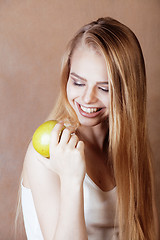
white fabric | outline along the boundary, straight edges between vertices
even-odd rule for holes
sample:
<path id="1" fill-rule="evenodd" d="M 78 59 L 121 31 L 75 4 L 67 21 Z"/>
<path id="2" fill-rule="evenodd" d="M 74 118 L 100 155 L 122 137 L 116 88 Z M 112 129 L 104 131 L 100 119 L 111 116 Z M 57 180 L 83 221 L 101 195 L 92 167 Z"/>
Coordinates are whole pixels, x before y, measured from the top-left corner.
<path id="1" fill-rule="evenodd" d="M 91 179 L 86 173 L 83 185 L 84 195 L 84 212 L 86 225 L 88 236 L 88 240 L 118 240 L 118 226 L 114 227 L 115 220 L 116 206 L 116 202 L 117 198 L 116 193 L 116 187 L 110 191 L 106 192 L 102 191 Z M 28 240 L 44 240 L 42 234 L 38 220 L 32 196 L 31 190 L 25 187 L 21 183 L 22 195 L 22 206 L 25 228 Z"/>
<path id="2" fill-rule="evenodd" d="M 33 200 L 32 194 L 30 189 L 23 186 L 22 181 L 21 184 L 21 197 L 23 216 L 25 228 L 26 233 L 27 237 L 28 240 L 43 240 L 42 232 L 41 231 L 37 216 Z"/>

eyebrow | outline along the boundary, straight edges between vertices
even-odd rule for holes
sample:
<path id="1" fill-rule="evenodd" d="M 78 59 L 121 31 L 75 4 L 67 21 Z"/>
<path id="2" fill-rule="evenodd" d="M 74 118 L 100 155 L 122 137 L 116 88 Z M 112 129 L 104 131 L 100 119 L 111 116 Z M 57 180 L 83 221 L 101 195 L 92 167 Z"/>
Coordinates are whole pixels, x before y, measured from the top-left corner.
<path id="1" fill-rule="evenodd" d="M 70 75 L 75 77 L 81 80 L 86 81 L 88 81 L 86 79 L 73 72 L 71 72 Z M 100 84 L 109 84 L 108 81 L 104 81 L 100 82 L 99 81 L 95 83 Z"/>

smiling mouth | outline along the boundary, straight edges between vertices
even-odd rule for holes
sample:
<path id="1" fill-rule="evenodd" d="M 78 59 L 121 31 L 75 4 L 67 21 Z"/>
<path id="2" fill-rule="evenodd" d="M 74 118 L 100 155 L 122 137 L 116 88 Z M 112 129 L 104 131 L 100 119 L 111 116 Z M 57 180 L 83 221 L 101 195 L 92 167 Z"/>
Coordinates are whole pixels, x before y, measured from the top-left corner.
<path id="1" fill-rule="evenodd" d="M 85 107 L 76 102 L 76 104 L 80 113 L 82 116 L 92 118 L 98 116 L 98 115 L 103 113 L 105 110 L 104 106 L 103 108 L 99 108 Z"/>
<path id="2" fill-rule="evenodd" d="M 88 108 L 83 106 L 79 104 L 80 107 L 84 112 L 89 113 L 94 113 L 99 111 L 103 108 Z"/>

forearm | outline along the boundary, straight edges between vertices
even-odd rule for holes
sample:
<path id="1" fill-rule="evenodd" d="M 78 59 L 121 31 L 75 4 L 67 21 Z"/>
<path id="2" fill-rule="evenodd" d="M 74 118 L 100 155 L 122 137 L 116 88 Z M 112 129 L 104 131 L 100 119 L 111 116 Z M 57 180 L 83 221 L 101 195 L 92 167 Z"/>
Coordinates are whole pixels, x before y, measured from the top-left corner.
<path id="1" fill-rule="evenodd" d="M 68 240 L 72 239 L 77 240 L 86 240 L 88 239 L 87 234 L 84 217 L 84 210 L 83 189 L 83 184 L 79 185 L 80 184 L 69 184 L 65 182 L 62 182 L 61 187 L 61 195 L 60 212 L 55 235 L 53 239 L 54 240 Z"/>

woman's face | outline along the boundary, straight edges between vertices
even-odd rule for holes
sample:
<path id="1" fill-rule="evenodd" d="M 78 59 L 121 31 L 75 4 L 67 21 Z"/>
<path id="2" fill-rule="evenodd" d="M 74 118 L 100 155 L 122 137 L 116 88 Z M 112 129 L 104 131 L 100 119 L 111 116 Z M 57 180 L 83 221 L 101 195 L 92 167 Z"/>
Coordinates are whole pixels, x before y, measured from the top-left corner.
<path id="1" fill-rule="evenodd" d="M 95 51 L 86 47 L 78 47 L 74 52 L 71 58 L 71 65 L 69 77 L 67 85 L 67 94 L 68 100 L 70 104 L 75 111 L 81 124 L 87 126 L 94 126 L 100 123 L 106 119 L 109 113 L 110 96 L 109 93 L 109 81 L 107 71 L 106 63 L 103 57 Z"/>

